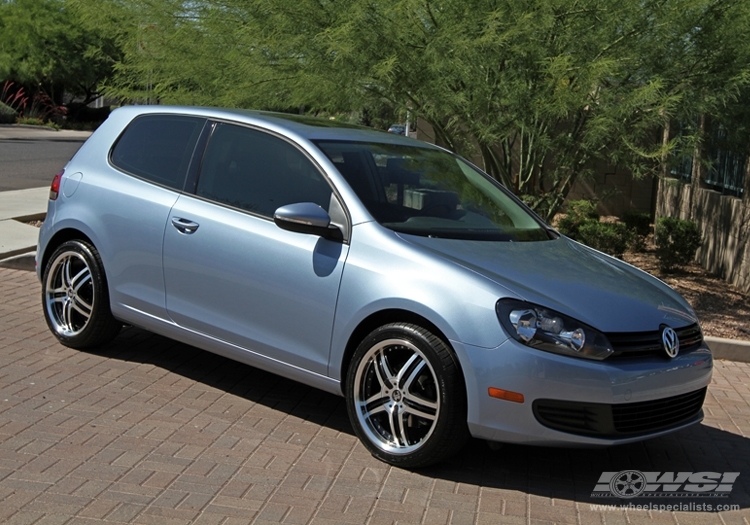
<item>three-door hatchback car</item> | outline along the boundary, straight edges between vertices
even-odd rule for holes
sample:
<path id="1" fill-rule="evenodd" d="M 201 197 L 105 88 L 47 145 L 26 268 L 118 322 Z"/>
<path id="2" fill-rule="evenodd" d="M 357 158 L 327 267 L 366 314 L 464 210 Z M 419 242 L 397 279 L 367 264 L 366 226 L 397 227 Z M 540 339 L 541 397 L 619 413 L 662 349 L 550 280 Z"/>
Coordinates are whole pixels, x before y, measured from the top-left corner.
<path id="1" fill-rule="evenodd" d="M 390 463 L 411 468 L 437 462 L 459 449 L 469 435 L 495 442 L 590 446 L 626 443 L 661 435 L 699 422 L 713 361 L 692 308 L 664 283 L 631 266 L 559 235 L 499 184 L 465 160 L 435 146 L 400 136 L 301 116 L 221 109 L 135 106 L 116 109 L 53 180 L 47 217 L 41 229 L 37 257 L 44 313 L 51 330 L 65 346 L 84 348 L 107 343 L 128 323 L 345 397 L 353 429 L 373 455 Z"/>

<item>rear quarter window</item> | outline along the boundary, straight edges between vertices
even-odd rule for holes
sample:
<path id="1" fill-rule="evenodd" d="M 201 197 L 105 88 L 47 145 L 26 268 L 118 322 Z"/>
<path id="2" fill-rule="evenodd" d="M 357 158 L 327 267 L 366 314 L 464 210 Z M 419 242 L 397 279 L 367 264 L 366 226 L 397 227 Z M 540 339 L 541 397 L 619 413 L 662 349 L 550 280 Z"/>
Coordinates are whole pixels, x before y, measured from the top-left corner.
<path id="1" fill-rule="evenodd" d="M 116 167 L 130 174 L 173 189 L 182 190 L 185 178 L 196 143 L 205 122 L 204 118 L 176 115 L 148 115 L 135 118 L 125 130 L 115 144 L 110 155 L 110 161 Z"/>

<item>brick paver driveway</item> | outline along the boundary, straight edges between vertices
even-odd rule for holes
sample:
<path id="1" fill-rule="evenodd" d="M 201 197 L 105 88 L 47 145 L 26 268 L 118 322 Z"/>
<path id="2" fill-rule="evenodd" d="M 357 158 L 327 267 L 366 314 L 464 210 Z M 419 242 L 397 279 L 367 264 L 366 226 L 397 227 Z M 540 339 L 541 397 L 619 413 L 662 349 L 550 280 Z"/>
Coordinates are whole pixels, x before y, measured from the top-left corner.
<path id="1" fill-rule="evenodd" d="M 599 450 L 571 450 L 510 446 L 492 452 L 483 442 L 472 441 L 463 453 L 447 464 L 415 472 L 392 468 L 372 458 L 353 436 L 342 399 L 134 328 L 126 329 L 110 346 L 85 353 L 60 346 L 48 331 L 41 313 L 39 284 L 31 272 L 0 269 L 0 523 L 50 524 L 99 522 L 240 524 L 255 523 L 512 523 L 745 523 L 750 519 L 750 364 L 718 362 L 706 402 L 705 423 L 670 436 L 645 443 Z M 729 498 L 708 502 L 739 505 L 739 510 L 719 513 L 592 509 L 592 504 L 620 503 L 590 495 L 602 471 L 630 470 L 667 472 L 741 472 Z M 707 500 L 682 499 L 681 504 L 701 504 Z"/>

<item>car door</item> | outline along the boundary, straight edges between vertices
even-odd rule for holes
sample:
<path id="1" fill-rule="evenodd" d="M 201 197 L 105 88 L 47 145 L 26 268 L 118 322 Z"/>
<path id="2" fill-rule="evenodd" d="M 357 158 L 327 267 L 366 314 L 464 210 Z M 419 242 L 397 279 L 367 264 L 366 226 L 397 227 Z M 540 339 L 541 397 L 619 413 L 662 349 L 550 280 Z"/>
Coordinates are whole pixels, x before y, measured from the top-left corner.
<path id="1" fill-rule="evenodd" d="M 80 190 L 78 197 L 90 200 L 89 208 L 95 209 L 99 232 L 98 247 L 106 266 L 113 308 L 118 315 L 129 320 L 134 316 L 145 315 L 167 320 L 162 262 L 164 229 L 170 210 L 183 189 L 196 145 L 206 122 L 206 118 L 171 114 L 153 114 L 136 117 L 127 127 L 115 143 L 109 156 L 109 166 L 103 169 L 98 179 L 100 183 L 95 194 Z"/>
<path id="2" fill-rule="evenodd" d="M 239 346 L 253 352 L 321 374 L 326 374 L 334 314 L 342 270 L 348 251 L 348 244 L 311 235 L 282 230 L 272 220 L 274 210 L 283 205 L 300 202 L 315 202 L 327 210 L 333 191 L 323 174 L 303 152 L 285 139 L 256 129 L 219 122 L 208 143 L 194 195 L 182 194 L 171 210 L 164 237 L 164 271 L 169 315 L 180 326 Z"/>

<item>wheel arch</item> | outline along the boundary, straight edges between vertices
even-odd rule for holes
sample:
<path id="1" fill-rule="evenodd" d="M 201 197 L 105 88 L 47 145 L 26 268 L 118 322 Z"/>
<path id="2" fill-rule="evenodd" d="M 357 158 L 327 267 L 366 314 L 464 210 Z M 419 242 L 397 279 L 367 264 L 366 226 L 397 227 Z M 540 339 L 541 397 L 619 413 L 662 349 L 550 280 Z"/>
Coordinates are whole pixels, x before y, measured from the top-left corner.
<path id="1" fill-rule="evenodd" d="M 352 358 L 356 349 L 366 336 L 379 327 L 390 323 L 401 322 L 417 325 L 428 330 L 443 341 L 452 354 L 464 383 L 464 389 L 466 382 L 460 360 L 448 337 L 433 323 L 423 316 L 408 310 L 392 308 L 378 311 L 371 314 L 362 320 L 352 332 L 348 339 L 340 366 L 341 388 L 342 395 L 346 395 L 346 387 L 349 368 Z"/>
<path id="2" fill-rule="evenodd" d="M 96 248 L 96 247 L 92 241 L 86 234 L 79 230 L 74 228 L 64 228 L 53 235 L 47 243 L 45 247 L 44 252 L 39 260 L 40 275 L 42 276 L 51 256 L 60 245 L 71 240 L 79 240 L 84 241 Z"/>

